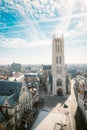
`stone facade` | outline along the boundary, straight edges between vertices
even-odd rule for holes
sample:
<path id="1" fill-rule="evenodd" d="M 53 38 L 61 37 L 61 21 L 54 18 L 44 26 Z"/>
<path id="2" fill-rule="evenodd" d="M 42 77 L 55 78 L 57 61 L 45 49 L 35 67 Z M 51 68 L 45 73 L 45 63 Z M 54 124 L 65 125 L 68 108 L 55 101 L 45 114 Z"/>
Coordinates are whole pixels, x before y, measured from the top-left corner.
<path id="1" fill-rule="evenodd" d="M 66 76 L 65 71 L 64 56 L 64 42 L 63 35 L 56 37 L 54 34 L 52 44 L 52 70 L 53 82 L 52 89 L 53 95 L 61 95 L 66 93 L 66 78 L 65 74 Z"/>
<path id="2" fill-rule="evenodd" d="M 25 120 L 23 119 L 22 119 L 25 114 L 28 113 L 29 110 L 32 110 L 32 102 L 31 95 L 26 86 L 24 83 L 16 81 L 7 81 L 3 80 L 1 81 L 0 82 L 0 105 L 1 111 L 5 116 L 5 120 L 7 120 L 8 123 L 4 122 L 6 123 L 5 124 L 5 127 L 7 127 L 7 123 L 8 125 L 9 123 L 9 127 L 12 126 L 10 127 L 15 129 L 13 130 L 15 130 L 17 125 L 17 128 L 20 124 L 18 123 L 21 123 L 22 120 L 26 121 L 26 118 Z"/>

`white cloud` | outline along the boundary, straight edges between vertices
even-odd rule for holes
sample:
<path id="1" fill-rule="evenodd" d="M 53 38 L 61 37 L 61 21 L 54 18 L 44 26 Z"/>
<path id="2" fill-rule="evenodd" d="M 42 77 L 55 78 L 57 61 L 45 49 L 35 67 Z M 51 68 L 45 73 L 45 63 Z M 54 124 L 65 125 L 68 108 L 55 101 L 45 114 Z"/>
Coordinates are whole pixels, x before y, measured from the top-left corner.
<path id="1" fill-rule="evenodd" d="M 47 39 L 48 40 L 40 40 L 36 39 L 38 40 L 31 42 L 29 42 L 21 38 L 12 38 L 14 39 L 10 38 L 6 38 L 2 36 L 0 36 L 1 41 L 0 42 L 0 46 L 7 47 L 20 48 L 36 48 L 41 46 L 44 47 L 42 46 L 47 46 L 51 45 L 51 41 Z"/>

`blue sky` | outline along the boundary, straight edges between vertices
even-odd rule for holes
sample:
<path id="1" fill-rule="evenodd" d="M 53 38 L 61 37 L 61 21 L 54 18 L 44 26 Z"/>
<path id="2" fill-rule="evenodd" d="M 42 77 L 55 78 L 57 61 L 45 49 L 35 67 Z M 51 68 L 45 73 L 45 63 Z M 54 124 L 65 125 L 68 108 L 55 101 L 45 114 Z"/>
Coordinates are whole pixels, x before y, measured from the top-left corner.
<path id="1" fill-rule="evenodd" d="M 23 64 L 51 64 L 52 62 L 52 38 L 54 33 L 59 34 L 63 32 L 64 37 L 65 51 L 65 62 L 68 63 L 87 63 L 87 0 L 0 0 L 0 64 L 10 64 L 14 62 L 15 62 Z"/>

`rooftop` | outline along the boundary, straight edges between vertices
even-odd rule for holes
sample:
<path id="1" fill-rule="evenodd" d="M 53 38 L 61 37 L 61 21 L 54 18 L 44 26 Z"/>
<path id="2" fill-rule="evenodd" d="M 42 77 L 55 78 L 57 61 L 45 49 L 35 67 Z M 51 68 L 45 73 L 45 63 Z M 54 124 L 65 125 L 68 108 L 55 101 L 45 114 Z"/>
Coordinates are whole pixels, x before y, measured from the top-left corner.
<path id="1" fill-rule="evenodd" d="M 22 86 L 22 83 L 20 82 L 12 81 L 14 82 L 10 81 L 1 80 L 0 83 L 0 105 L 2 106 L 5 100 L 7 99 L 10 106 L 13 106 L 17 104 L 19 97 Z"/>
<path id="2" fill-rule="evenodd" d="M 12 81 L 0 80 L 0 95 L 3 96 L 4 95 L 5 96 L 9 96 L 13 94 L 14 93 L 19 93 L 21 89 L 22 85 L 22 83 L 20 82 Z"/>

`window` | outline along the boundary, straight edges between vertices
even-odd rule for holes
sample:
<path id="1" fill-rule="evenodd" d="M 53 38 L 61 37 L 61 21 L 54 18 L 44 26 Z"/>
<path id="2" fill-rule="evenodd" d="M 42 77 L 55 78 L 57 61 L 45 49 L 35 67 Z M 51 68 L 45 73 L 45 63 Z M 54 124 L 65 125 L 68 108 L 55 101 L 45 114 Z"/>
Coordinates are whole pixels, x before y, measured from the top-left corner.
<path id="1" fill-rule="evenodd" d="M 59 43 L 58 45 L 58 53 L 59 51 Z"/>
<path id="2" fill-rule="evenodd" d="M 62 86 L 62 81 L 63 80 L 59 79 L 57 81 L 57 86 Z"/>
<path id="3" fill-rule="evenodd" d="M 17 120 L 17 114 L 15 117 L 15 123 Z"/>
<path id="4" fill-rule="evenodd" d="M 25 91 L 25 88 L 23 88 L 23 91 Z"/>
<path id="5" fill-rule="evenodd" d="M 60 58 L 60 64 L 61 62 L 61 56 Z"/>
<path id="6" fill-rule="evenodd" d="M 55 45 L 55 50 L 57 54 L 57 41 L 55 41 L 56 47 Z"/>
<path id="7" fill-rule="evenodd" d="M 60 54 L 62 51 L 62 43 L 60 46 Z"/>
<path id="8" fill-rule="evenodd" d="M 57 74 L 61 74 L 62 72 L 62 67 L 57 67 Z"/>
<path id="9" fill-rule="evenodd" d="M 15 114 L 17 111 L 17 106 L 14 110 Z"/>
<path id="10" fill-rule="evenodd" d="M 6 107 L 6 115 L 8 115 L 8 109 Z"/>
<path id="11" fill-rule="evenodd" d="M 58 57 L 56 57 L 56 62 L 58 65 Z"/>
<path id="12" fill-rule="evenodd" d="M 60 66 L 59 72 L 60 70 L 60 75 L 62 72 L 62 68 Z"/>

